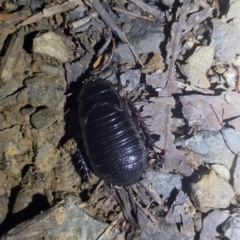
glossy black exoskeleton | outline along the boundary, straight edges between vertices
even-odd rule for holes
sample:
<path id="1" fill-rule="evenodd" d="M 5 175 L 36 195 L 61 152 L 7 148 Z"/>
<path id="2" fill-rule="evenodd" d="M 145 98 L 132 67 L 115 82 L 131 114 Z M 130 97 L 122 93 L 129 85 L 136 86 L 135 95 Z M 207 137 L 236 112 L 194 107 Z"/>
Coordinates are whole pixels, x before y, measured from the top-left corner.
<path id="1" fill-rule="evenodd" d="M 114 85 L 107 81 L 96 77 L 96 80 L 84 83 L 79 95 L 79 112 L 80 124 L 84 146 L 92 168 L 98 177 L 105 180 L 108 183 L 120 186 L 128 186 L 134 184 L 142 177 L 143 171 L 146 167 L 147 163 L 147 152 L 143 138 L 142 138 L 130 113 L 128 104 L 126 100 L 120 96 Z"/>

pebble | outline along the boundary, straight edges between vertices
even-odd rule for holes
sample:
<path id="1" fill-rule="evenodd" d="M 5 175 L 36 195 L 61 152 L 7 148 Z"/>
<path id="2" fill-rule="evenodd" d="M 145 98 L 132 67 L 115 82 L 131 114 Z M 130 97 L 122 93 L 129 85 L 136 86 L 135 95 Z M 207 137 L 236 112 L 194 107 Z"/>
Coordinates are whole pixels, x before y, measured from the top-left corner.
<path id="1" fill-rule="evenodd" d="M 218 226 L 224 222 L 228 217 L 228 214 L 222 211 L 218 210 L 214 210 L 211 212 L 204 218 L 203 223 L 203 228 L 200 234 L 200 240 L 214 240 L 219 239 L 220 235 L 218 231 L 217 230 Z"/>
<path id="2" fill-rule="evenodd" d="M 229 169 L 223 165 L 218 164 L 214 164 L 211 166 L 212 168 L 216 173 L 227 181 L 231 179 L 229 178 L 231 178 Z"/>
<path id="3" fill-rule="evenodd" d="M 193 54 L 188 58 L 187 62 L 188 62 L 195 67 L 201 72 L 206 73 L 207 70 L 211 67 L 213 60 L 214 54 L 214 50 L 212 47 L 206 46 L 200 46 L 202 47 L 197 47 Z"/>
<path id="4" fill-rule="evenodd" d="M 206 46 L 202 46 L 197 48 L 196 49 L 192 55 L 188 58 L 187 63 L 186 65 L 181 66 L 180 70 L 188 79 L 191 85 L 192 86 L 206 89 L 210 87 L 210 83 L 206 75 L 207 70 L 211 67 L 213 61 L 214 53 L 214 49 L 211 47 Z"/>
<path id="5" fill-rule="evenodd" d="M 239 12 L 240 6 L 240 1 L 229 1 L 231 2 L 229 8 L 227 15 L 228 20 L 229 19 L 236 18 L 240 18 L 240 10 Z"/>
<path id="6" fill-rule="evenodd" d="M 155 171 L 152 171 L 151 173 L 150 182 L 152 182 L 154 188 L 158 194 L 163 196 L 165 199 L 169 198 L 171 193 L 173 189 L 178 189 L 179 191 L 182 187 L 182 176 L 178 174 L 163 173 Z"/>
<path id="7" fill-rule="evenodd" d="M 41 109 L 32 114 L 30 120 L 32 124 L 36 129 L 40 129 L 48 126 L 52 124 L 55 120 L 56 114 L 54 110 L 48 109 Z"/>
<path id="8" fill-rule="evenodd" d="M 58 60 L 62 63 L 64 63 L 68 61 L 69 59 L 68 52 L 66 47 L 61 37 L 53 32 L 48 32 L 46 33 L 45 33 L 40 36 L 34 38 L 33 43 L 33 51 L 37 53 L 44 54 L 45 54 L 54 58 Z"/>
<path id="9" fill-rule="evenodd" d="M 240 216 L 240 210 L 239 208 L 235 208 L 231 210 L 231 212 L 230 217 L 222 224 L 221 228 L 224 236 L 228 239 L 235 240 L 239 240 L 240 238 L 240 220 L 239 222 Z"/>
<path id="10" fill-rule="evenodd" d="M 231 169 L 233 163 L 235 158 L 235 154 L 228 148 L 223 138 L 222 134 L 218 131 L 214 131 L 202 130 L 204 131 L 199 131 L 196 135 L 186 140 L 180 144 L 185 147 L 202 155 L 204 162 L 214 164 L 219 164 L 224 166 L 228 169 Z M 240 139 L 240 132 L 230 128 L 224 128 L 225 135 L 233 149 L 237 150 L 239 145 Z"/>
<path id="11" fill-rule="evenodd" d="M 227 181 L 222 178 L 218 176 L 214 170 L 210 170 L 210 171 L 194 182 L 191 183 L 191 198 L 194 203 L 195 206 L 199 211 L 203 212 L 207 212 L 211 210 L 212 208 L 216 209 L 217 208 L 227 208 L 230 204 L 234 196 L 234 192 L 231 186 Z"/>
<path id="12" fill-rule="evenodd" d="M 218 19 L 213 19 L 212 21 L 213 27 L 213 31 L 211 36 L 211 40 L 210 47 L 213 47 L 215 51 L 215 59 L 217 64 L 226 63 L 230 63 L 235 59 L 236 55 L 240 53 L 240 47 L 239 42 L 240 36 L 240 32 L 236 30 L 235 26 L 231 25 L 232 24 L 225 23 Z"/>
<path id="13" fill-rule="evenodd" d="M 163 30 L 163 26 L 157 23 L 155 23 L 141 19 L 138 18 L 131 21 L 132 26 L 131 30 L 126 36 L 128 40 L 134 47 L 138 52 L 139 53 L 160 53 L 160 44 L 165 38 Z"/>

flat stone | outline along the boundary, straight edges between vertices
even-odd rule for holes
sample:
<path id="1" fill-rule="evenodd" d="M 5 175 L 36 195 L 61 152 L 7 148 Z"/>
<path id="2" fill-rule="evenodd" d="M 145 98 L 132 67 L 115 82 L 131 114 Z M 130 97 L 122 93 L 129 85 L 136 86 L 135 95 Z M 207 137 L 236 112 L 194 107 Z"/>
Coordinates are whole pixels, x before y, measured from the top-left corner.
<path id="1" fill-rule="evenodd" d="M 178 174 L 173 174 L 161 173 L 156 171 L 152 171 L 151 174 L 150 182 L 152 182 L 154 188 L 158 194 L 163 196 L 165 199 L 169 198 L 171 193 L 173 190 L 174 189 L 178 189 L 179 191 L 182 187 L 182 176 Z"/>
<path id="2" fill-rule="evenodd" d="M 151 22 L 141 19 L 138 18 L 131 21 L 132 27 L 129 33 L 127 34 L 126 35 L 128 40 L 136 49 L 139 53 L 152 53 L 150 52 L 156 53 L 160 53 L 160 44 L 163 40 L 164 42 L 165 36 L 163 30 L 163 26 L 159 25 L 161 24 Z"/>
<path id="3" fill-rule="evenodd" d="M 30 120 L 32 124 L 35 128 L 40 129 L 46 127 L 50 125 L 55 121 L 55 117 L 56 113 L 54 110 L 48 109 L 42 109 L 36 112 L 31 115 L 31 119 Z"/>
<path id="4" fill-rule="evenodd" d="M 240 1 L 237 1 L 230 3 L 230 6 L 227 14 L 227 18 L 229 19 L 236 18 L 240 18 L 240 10 L 239 12 L 240 6 Z"/>
<path id="5" fill-rule="evenodd" d="M 224 237 L 226 237 L 228 239 L 235 240 L 239 240 L 240 234 L 240 224 L 239 220 L 240 216 L 240 209 L 238 208 L 233 208 L 235 209 L 231 210 L 230 217 L 223 223 L 221 227 Z"/>
<path id="6" fill-rule="evenodd" d="M 188 62 L 196 68 L 201 72 L 206 73 L 206 72 L 211 66 L 213 61 L 214 53 L 214 49 L 211 47 L 207 46 L 197 47 L 196 49 L 192 55 L 188 58 L 187 62 Z"/>
<path id="7" fill-rule="evenodd" d="M 216 62 L 217 64 L 224 63 L 230 63 L 235 59 L 236 55 L 240 53 L 240 47 L 239 42 L 240 36 L 240 32 L 236 30 L 235 26 L 231 25 L 232 24 L 225 23 L 218 19 L 213 19 L 212 21 L 213 27 L 213 31 L 211 36 L 211 40 L 210 47 L 214 48 L 215 52 L 215 56 Z"/>
<path id="8" fill-rule="evenodd" d="M 191 86 L 207 89 L 210 87 L 210 83 L 204 72 L 198 71 L 200 70 L 193 65 L 189 63 L 186 63 L 188 64 L 182 66 L 182 70 L 180 71 L 188 78 L 188 82 L 189 80 Z"/>
<path id="9" fill-rule="evenodd" d="M 33 41 L 33 51 L 41 54 L 45 54 L 52 57 L 57 59 L 58 60 L 62 63 L 63 63 L 67 62 L 69 58 L 67 49 L 61 37 L 53 32 L 47 32 L 38 37 L 35 37 Z"/>
<path id="10" fill-rule="evenodd" d="M 209 131 L 205 130 L 199 132 L 194 136 L 188 139 L 181 143 L 181 146 L 187 147 L 189 149 L 198 153 L 203 156 L 203 161 L 207 163 L 224 165 L 229 170 L 232 166 L 235 158 L 235 154 L 228 148 L 223 138 L 222 134 L 218 131 Z M 237 151 L 240 140 L 240 132 L 230 128 L 225 128 L 223 130 L 228 141 L 233 150 Z"/>
<path id="11" fill-rule="evenodd" d="M 195 206 L 199 211 L 206 212 L 210 211 L 213 207 L 214 209 L 219 208 L 227 208 L 230 204 L 235 194 L 230 184 L 225 180 L 217 175 L 214 170 L 210 170 L 209 172 L 201 177 L 201 179 L 197 179 L 195 182 L 191 183 L 191 198 L 194 203 Z"/>
<path id="12" fill-rule="evenodd" d="M 211 166 L 212 168 L 216 173 L 227 181 L 230 180 L 230 172 L 228 168 L 227 170 L 227 167 L 223 165 L 218 164 L 214 164 Z"/>

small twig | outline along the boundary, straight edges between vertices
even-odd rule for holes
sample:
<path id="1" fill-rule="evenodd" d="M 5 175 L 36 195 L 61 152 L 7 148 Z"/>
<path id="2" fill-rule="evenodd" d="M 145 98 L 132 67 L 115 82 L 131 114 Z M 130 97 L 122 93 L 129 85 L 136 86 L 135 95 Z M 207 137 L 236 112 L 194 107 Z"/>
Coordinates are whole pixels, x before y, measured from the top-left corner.
<path id="1" fill-rule="evenodd" d="M 239 222 L 240 222 L 240 219 L 227 212 L 223 210 L 221 211 L 223 212 L 229 216 L 235 219 Z"/>
<path id="2" fill-rule="evenodd" d="M 64 12 L 72 9 L 79 5 L 81 5 L 84 3 L 80 0 L 72 2 L 66 2 L 60 5 L 56 5 L 47 9 L 44 9 L 43 11 L 31 16 L 16 26 L 19 27 L 30 24 L 34 23 L 46 17 L 50 17 L 58 13 Z"/>
<path id="3" fill-rule="evenodd" d="M 113 10 L 115 10 L 129 15 L 140 18 L 153 22 L 157 22 L 156 21 L 150 18 L 144 16 L 140 16 L 136 14 L 126 10 L 118 8 L 119 7 L 113 7 Z"/>
<path id="4" fill-rule="evenodd" d="M 117 218 L 109 224 L 109 225 L 104 231 L 97 239 L 97 240 L 101 240 L 108 235 L 108 234 L 113 227 L 117 224 L 118 220 L 122 218 L 123 217 L 123 213 L 121 211 L 117 216 Z"/>
<path id="5" fill-rule="evenodd" d="M 91 13 L 87 16 L 76 21 L 69 24 L 68 26 L 73 29 L 75 29 L 81 27 L 87 23 L 93 18 L 97 17 L 98 16 L 97 12 L 92 12 L 94 13 Z"/>
<path id="6" fill-rule="evenodd" d="M 141 9 L 146 12 L 147 12 L 153 16 L 157 19 L 161 21 L 165 18 L 165 14 L 164 13 L 148 4 L 144 3 L 143 1 L 137 0 L 129 0 Z"/>
<path id="7" fill-rule="evenodd" d="M 110 31 L 110 33 L 106 38 L 105 37 L 106 41 L 99 51 L 98 52 L 97 57 L 98 57 L 103 54 L 103 53 L 108 47 L 112 39 L 112 34 Z M 113 50 L 112 53 L 114 51 L 116 47 L 114 46 L 116 45 L 114 40 L 113 38 L 113 43 L 114 47 L 113 45 Z"/>
<path id="8" fill-rule="evenodd" d="M 214 114 L 216 117 L 221 127 L 221 129 L 219 131 L 222 135 L 225 143 L 229 150 L 234 154 L 238 156 L 240 156 L 239 152 L 237 153 L 232 149 L 228 141 L 223 127 L 224 127 L 223 123 L 222 124 L 221 122 L 216 113 L 216 112 L 211 104 L 210 105 L 211 107 L 214 113 Z M 222 122 L 223 122 L 223 117 L 222 118 Z M 224 115 L 224 112 L 223 113 Z"/>
<path id="9" fill-rule="evenodd" d="M 115 32 L 117 36 L 121 39 L 121 41 L 125 42 L 125 41 L 122 30 L 119 28 L 111 17 L 110 15 L 105 9 L 102 5 L 99 0 L 92 0 L 92 5 L 95 10 L 106 24 L 111 28 L 113 32 Z"/>

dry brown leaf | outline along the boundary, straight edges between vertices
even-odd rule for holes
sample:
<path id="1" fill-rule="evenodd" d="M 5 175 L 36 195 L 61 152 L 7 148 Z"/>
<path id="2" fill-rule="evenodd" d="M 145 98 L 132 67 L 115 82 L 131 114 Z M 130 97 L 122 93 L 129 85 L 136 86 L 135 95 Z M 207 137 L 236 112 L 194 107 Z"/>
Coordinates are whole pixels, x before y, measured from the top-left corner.
<path id="1" fill-rule="evenodd" d="M 166 69 L 165 68 L 165 63 L 163 61 L 162 55 L 158 53 L 155 53 L 148 63 L 144 65 L 145 67 L 145 69 L 141 72 L 146 73 L 151 73 L 159 69 L 162 70 Z"/>

